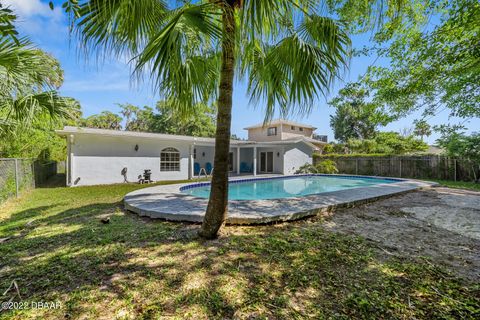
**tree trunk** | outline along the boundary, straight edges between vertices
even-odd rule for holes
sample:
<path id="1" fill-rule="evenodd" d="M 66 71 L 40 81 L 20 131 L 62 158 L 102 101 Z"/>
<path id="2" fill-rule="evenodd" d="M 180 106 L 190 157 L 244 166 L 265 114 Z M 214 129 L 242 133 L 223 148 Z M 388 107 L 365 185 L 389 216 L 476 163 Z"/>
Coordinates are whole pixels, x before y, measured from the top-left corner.
<path id="1" fill-rule="evenodd" d="M 222 61 L 220 79 L 215 144 L 214 168 L 209 201 L 205 216 L 202 225 L 200 236 L 209 239 L 217 238 L 218 231 L 225 221 L 227 215 L 228 199 L 228 164 L 230 144 L 230 135 L 232 103 L 234 72 L 235 29 L 234 8 L 226 4 L 222 16 L 223 28 L 222 51 Z"/>

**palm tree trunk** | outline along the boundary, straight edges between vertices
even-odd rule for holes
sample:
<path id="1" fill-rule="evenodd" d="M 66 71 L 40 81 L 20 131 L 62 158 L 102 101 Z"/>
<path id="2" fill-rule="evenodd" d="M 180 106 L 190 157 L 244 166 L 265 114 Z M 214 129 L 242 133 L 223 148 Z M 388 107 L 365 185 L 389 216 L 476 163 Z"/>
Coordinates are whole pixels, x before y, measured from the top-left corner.
<path id="1" fill-rule="evenodd" d="M 220 78 L 215 145 L 214 168 L 209 201 L 205 216 L 202 225 L 200 236 L 209 239 L 217 238 L 218 231 L 225 221 L 227 215 L 228 199 L 228 164 L 230 144 L 230 135 L 232 103 L 234 72 L 235 28 L 234 13 L 234 9 L 228 5 L 225 5 L 222 16 L 223 26 L 222 55 L 222 61 Z"/>

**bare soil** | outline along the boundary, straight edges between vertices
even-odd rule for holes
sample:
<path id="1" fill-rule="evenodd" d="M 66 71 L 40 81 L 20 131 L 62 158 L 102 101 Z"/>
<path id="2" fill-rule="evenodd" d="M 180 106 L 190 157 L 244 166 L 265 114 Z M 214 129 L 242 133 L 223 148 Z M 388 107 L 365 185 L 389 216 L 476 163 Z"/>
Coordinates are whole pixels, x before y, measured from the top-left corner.
<path id="1" fill-rule="evenodd" d="M 409 193 L 353 208 L 340 209 L 326 218 L 325 227 L 329 230 L 337 232 L 362 236 L 379 248 L 380 255 L 395 257 L 421 259 L 445 267 L 454 274 L 469 281 L 480 282 L 480 192 L 438 187 Z"/>

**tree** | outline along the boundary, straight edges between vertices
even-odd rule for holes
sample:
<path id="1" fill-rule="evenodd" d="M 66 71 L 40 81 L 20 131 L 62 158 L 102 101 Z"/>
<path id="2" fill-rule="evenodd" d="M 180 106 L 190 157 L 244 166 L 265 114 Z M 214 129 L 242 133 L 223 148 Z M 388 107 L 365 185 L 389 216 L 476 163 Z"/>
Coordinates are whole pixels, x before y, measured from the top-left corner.
<path id="1" fill-rule="evenodd" d="M 57 118 L 52 119 L 48 114 L 35 117 L 32 122 L 27 125 L 18 125 L 13 127 L 7 132 L 5 132 L 0 140 L 0 157 L 33 158 L 43 160 L 51 160 L 62 161 L 66 159 L 66 143 L 65 139 L 58 136 L 54 130 L 61 129 L 66 125 L 78 125 L 78 122 L 81 117 L 80 105 L 78 104 L 76 110 L 71 112 L 72 118 L 65 119 Z"/>
<path id="2" fill-rule="evenodd" d="M 200 137 L 215 137 L 215 108 L 211 107 L 204 103 L 199 103 L 193 108 L 191 113 L 184 115 L 178 113 L 171 107 L 171 103 L 162 100 L 162 101 L 157 102 L 156 107 L 159 113 L 153 116 L 151 131 L 154 132 L 170 134 L 186 135 Z"/>
<path id="3" fill-rule="evenodd" d="M 9 8 L 3 8 L 0 3 L 0 126 L 0 134 L 4 140 L 8 135 L 28 127 L 38 119 L 42 119 L 46 121 L 73 117 L 78 104 L 74 99 L 59 96 L 57 90 L 63 82 L 63 73 L 58 61 L 48 54 L 38 49 L 25 37 L 19 37 L 15 25 L 16 16 Z"/>
<path id="4" fill-rule="evenodd" d="M 339 91 L 338 96 L 328 103 L 335 108 L 335 114 L 330 116 L 330 124 L 333 129 L 335 139 L 345 142 L 351 139 L 370 139 L 374 137 L 379 126 L 384 126 L 394 119 L 388 115 L 375 103 L 366 101 L 369 97 L 369 92 L 358 83 L 349 83 L 344 88 Z"/>
<path id="5" fill-rule="evenodd" d="M 121 130 L 122 128 L 121 121 L 122 123 L 122 118 L 118 115 L 112 112 L 108 111 L 103 111 L 99 114 L 93 115 L 81 120 L 81 126 L 92 128 L 106 129 L 117 130 Z"/>
<path id="6" fill-rule="evenodd" d="M 428 149 L 428 145 L 413 136 L 409 136 L 405 137 L 396 132 L 380 132 L 372 139 L 349 139 L 345 146 L 351 151 L 355 153 L 376 154 L 389 154 L 398 155 L 415 152 L 424 151 Z"/>
<path id="7" fill-rule="evenodd" d="M 235 73 L 239 79 L 246 79 L 251 100 L 255 102 L 264 101 L 266 106 L 266 119 L 270 119 L 277 109 L 283 116 L 294 110 L 305 113 L 311 110 L 314 100 L 318 95 L 326 92 L 347 61 L 350 41 L 339 23 L 329 18 L 318 15 L 322 6 L 308 0 L 280 0 L 276 1 L 230 0 L 202 2 L 168 2 L 175 7 L 169 10 L 166 2 L 157 0 L 79 1 L 70 0 L 64 4 L 82 43 L 92 50 L 102 49 L 114 54 L 134 56 L 135 70 L 139 74 L 148 70 L 156 86 L 171 104 L 171 108 L 180 114 L 188 114 L 200 102 L 217 100 L 214 168 L 210 196 L 200 235 L 206 238 L 215 238 L 226 217 L 228 198 L 228 166 L 232 101 Z"/>
<path id="8" fill-rule="evenodd" d="M 443 110 L 450 110 L 450 115 L 465 118 L 480 117 L 480 50 L 478 44 L 478 39 L 480 31 L 480 4 L 477 0 L 434 1 L 430 5 L 431 15 L 440 21 L 433 28 L 428 25 L 429 20 L 424 21 L 421 28 L 410 28 L 404 27 L 390 39 L 390 45 L 385 49 L 380 40 L 378 47 L 383 47 L 376 52 L 390 60 L 390 67 L 371 67 L 364 81 L 374 90 L 376 101 L 391 108 L 395 112 L 401 115 L 408 114 L 413 111 L 420 110 L 427 116 L 432 116 Z"/>
<path id="9" fill-rule="evenodd" d="M 124 104 L 118 104 L 121 109 L 120 113 L 121 113 L 125 121 L 125 128 L 126 132 L 131 130 L 131 123 L 132 119 L 130 119 L 134 116 L 137 116 L 138 110 L 139 112 L 139 107 L 133 105 L 128 103 Z"/>
<path id="10" fill-rule="evenodd" d="M 125 130 L 131 131 L 154 132 L 160 132 L 156 130 L 156 115 L 151 107 L 145 106 L 141 108 L 136 107 L 135 112 L 134 110 L 134 115 L 130 121 L 126 125 Z"/>
<path id="11" fill-rule="evenodd" d="M 246 140 L 244 139 L 243 139 L 235 134 L 231 134 L 231 139 L 234 140 Z"/>
<path id="12" fill-rule="evenodd" d="M 443 132 L 441 138 L 437 140 L 438 145 L 445 149 L 448 156 L 453 157 L 461 158 L 470 160 L 472 165 L 472 171 L 476 182 L 480 182 L 480 133 L 476 132 L 472 133 L 471 135 L 467 135 L 464 133 L 453 130 L 454 131 L 448 130 Z"/>
<path id="13" fill-rule="evenodd" d="M 415 135 L 420 137 L 423 142 L 424 135 L 425 136 L 427 137 L 430 136 L 432 132 L 431 127 L 425 120 L 415 120 L 414 123 L 415 127 L 414 129 L 414 133 Z"/>

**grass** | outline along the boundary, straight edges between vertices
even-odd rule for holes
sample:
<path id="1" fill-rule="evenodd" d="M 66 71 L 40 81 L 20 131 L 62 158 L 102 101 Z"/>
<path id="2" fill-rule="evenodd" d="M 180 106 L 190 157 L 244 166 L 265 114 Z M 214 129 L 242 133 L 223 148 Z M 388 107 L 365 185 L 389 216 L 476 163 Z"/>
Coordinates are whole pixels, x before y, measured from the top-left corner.
<path id="1" fill-rule="evenodd" d="M 470 182 L 459 181 L 443 180 L 431 180 L 438 183 L 442 186 L 451 188 L 464 189 L 476 191 L 480 191 L 480 183 Z"/>
<path id="2" fill-rule="evenodd" d="M 361 238 L 333 233 L 324 230 L 321 219 L 313 219 L 292 223 L 254 227 L 225 227 L 221 237 L 214 241 L 202 241 L 195 236 L 199 225 L 147 220 L 123 211 L 121 200 L 126 193 L 141 187 L 136 184 L 71 188 L 37 189 L 20 199 L 10 201 L 0 208 L 0 238 L 11 238 L 0 244 L 0 295 L 15 279 L 22 295 L 14 301 L 31 301 L 60 302 L 60 309 L 33 309 L 4 311 L 0 313 L 1 319 L 155 319 L 162 318 L 223 319 L 228 318 L 291 319 L 314 318 L 362 319 L 385 318 L 391 319 L 476 318 L 480 312 L 479 285 L 465 283 L 426 260 L 381 259 L 375 248 Z M 101 224 L 100 219 L 109 216 L 110 224 Z M 0 301 L 6 301 L 14 292 L 8 292 Z"/>

